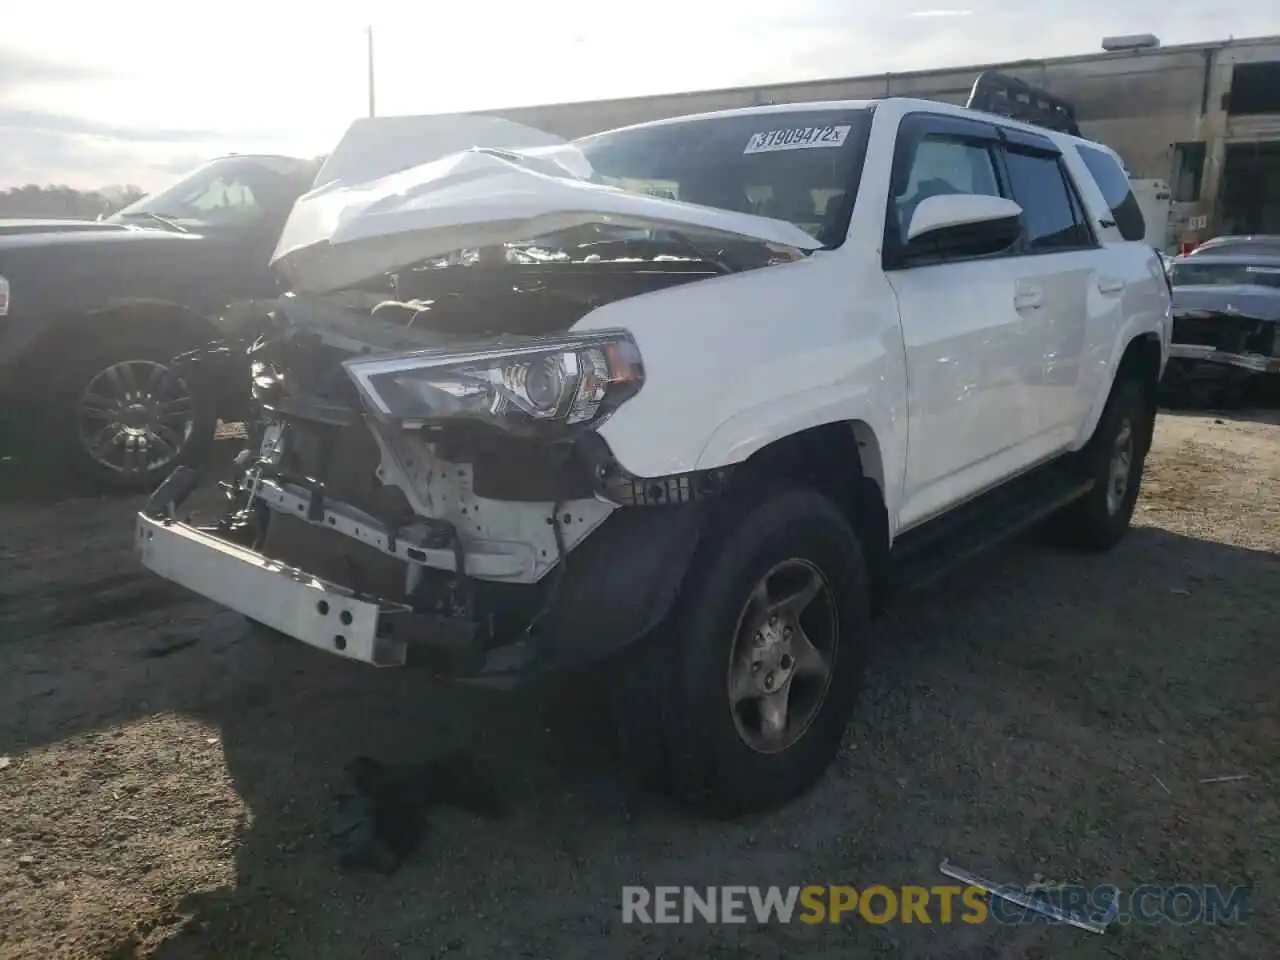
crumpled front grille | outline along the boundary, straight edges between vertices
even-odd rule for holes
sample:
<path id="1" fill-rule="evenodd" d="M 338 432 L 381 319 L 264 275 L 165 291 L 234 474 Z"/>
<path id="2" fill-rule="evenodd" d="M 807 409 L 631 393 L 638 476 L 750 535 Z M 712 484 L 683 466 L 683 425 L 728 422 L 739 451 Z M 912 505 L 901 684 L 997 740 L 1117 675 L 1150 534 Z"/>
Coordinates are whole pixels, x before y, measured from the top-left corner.
<path id="1" fill-rule="evenodd" d="M 400 488 L 383 486 L 376 474 L 381 458 L 381 452 L 367 425 L 361 422 L 341 427 L 293 419 L 288 423 L 282 469 L 287 473 L 320 481 L 324 486 L 325 496 L 345 502 L 389 523 L 401 522 L 414 515 Z"/>

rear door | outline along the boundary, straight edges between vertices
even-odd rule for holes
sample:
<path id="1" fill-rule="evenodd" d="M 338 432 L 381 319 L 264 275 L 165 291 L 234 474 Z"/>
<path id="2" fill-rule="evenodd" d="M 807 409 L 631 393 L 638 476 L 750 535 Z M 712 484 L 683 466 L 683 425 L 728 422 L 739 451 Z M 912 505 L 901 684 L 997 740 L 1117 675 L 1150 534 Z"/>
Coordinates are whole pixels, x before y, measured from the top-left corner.
<path id="1" fill-rule="evenodd" d="M 1027 348 L 1026 356 L 1039 349 L 1040 356 L 1024 370 L 1027 400 L 1033 408 L 1038 447 L 1047 455 L 1073 442 L 1092 396 L 1085 391 L 1086 347 L 1091 314 L 1099 310 L 1117 309 L 1124 285 L 1098 282 L 1103 250 L 1091 226 L 1078 191 L 1054 142 L 1042 135 L 1012 128 L 1001 129 L 1004 162 L 1012 197 L 1023 209 L 1023 241 L 1017 264 L 1017 283 L 1023 334 L 1036 346 Z"/>
<path id="2" fill-rule="evenodd" d="M 1155 249 L 1144 242 L 1148 226 L 1119 158 L 1102 146 L 1078 141 L 1067 152 L 1076 154 L 1067 165 L 1084 199 L 1092 228 L 1103 244 L 1094 257 L 1095 269 L 1090 293 L 1080 391 L 1084 407 L 1089 408 L 1082 418 L 1080 442 L 1087 438 L 1110 388 L 1109 384 L 1124 345 L 1136 330 L 1160 330 L 1163 348 L 1167 354 L 1170 330 L 1169 303 L 1171 293 L 1168 277 Z"/>

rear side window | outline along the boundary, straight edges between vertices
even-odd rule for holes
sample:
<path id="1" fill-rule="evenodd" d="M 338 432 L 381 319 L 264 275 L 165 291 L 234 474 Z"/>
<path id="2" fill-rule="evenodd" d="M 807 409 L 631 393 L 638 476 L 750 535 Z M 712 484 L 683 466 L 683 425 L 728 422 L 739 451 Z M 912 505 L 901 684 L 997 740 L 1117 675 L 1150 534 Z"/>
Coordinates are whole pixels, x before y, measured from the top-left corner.
<path id="1" fill-rule="evenodd" d="M 1013 199 L 1023 207 L 1023 218 L 1027 233 L 1027 249 L 1032 252 L 1048 251 L 1093 246 L 1092 234 L 1073 193 L 1068 186 L 1059 157 L 1010 149 L 1006 151 L 1006 162 Z"/>
<path id="2" fill-rule="evenodd" d="M 1101 191 L 1110 209 L 1114 220 L 1123 238 L 1128 241 L 1142 241 L 1146 234 L 1146 224 L 1137 199 L 1133 193 L 1127 175 L 1114 158 L 1104 151 L 1089 147 L 1078 146 L 1079 153 Z"/>

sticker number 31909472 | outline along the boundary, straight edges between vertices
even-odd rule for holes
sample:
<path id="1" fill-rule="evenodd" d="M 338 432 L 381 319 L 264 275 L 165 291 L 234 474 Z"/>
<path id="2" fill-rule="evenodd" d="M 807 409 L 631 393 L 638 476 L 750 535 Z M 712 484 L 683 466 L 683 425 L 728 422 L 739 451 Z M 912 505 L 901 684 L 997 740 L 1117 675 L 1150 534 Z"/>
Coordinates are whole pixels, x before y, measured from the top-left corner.
<path id="1" fill-rule="evenodd" d="M 819 148 L 837 148 L 844 144 L 850 129 L 850 125 L 827 125 L 784 129 L 752 134 L 743 152 L 749 154 L 778 151 Z"/>

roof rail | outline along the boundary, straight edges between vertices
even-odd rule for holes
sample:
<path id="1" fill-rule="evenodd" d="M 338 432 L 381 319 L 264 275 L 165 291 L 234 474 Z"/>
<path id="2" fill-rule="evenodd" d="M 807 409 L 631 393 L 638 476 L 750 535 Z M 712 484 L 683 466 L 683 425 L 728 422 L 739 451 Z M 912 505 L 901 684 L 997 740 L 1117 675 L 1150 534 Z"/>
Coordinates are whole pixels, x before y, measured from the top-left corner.
<path id="1" fill-rule="evenodd" d="M 977 76 L 970 93 L 966 107 L 1076 136 L 1081 136 L 1072 104 L 1065 100 L 1020 79 L 994 71 L 986 71 Z"/>

